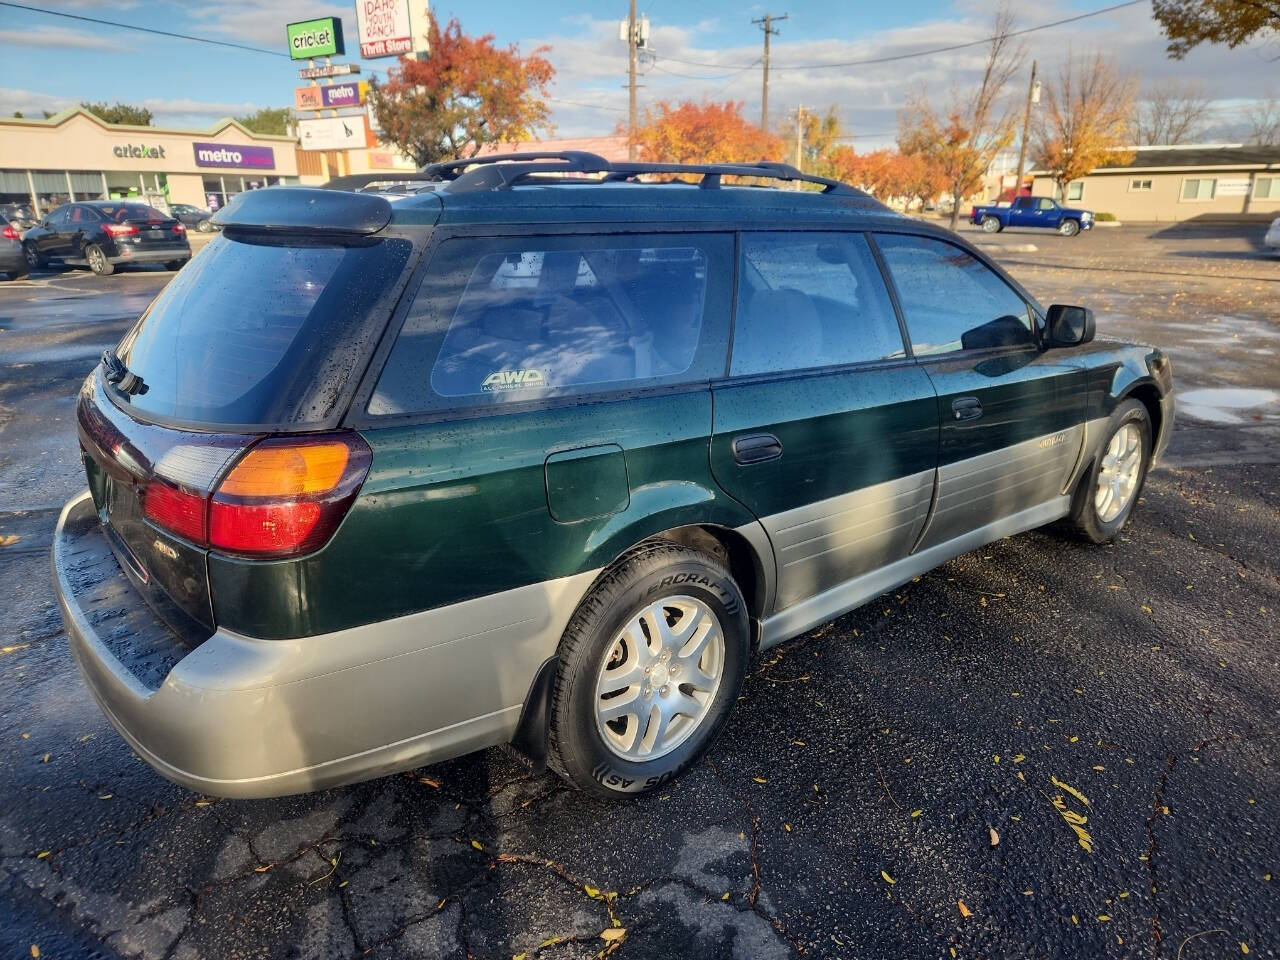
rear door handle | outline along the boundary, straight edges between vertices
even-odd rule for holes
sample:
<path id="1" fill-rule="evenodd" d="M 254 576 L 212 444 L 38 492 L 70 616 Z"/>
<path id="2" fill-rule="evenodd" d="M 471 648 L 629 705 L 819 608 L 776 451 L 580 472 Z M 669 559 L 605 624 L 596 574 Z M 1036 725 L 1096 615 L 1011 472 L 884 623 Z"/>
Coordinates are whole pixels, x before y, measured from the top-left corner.
<path id="1" fill-rule="evenodd" d="M 969 420 L 981 417 L 983 411 L 980 401 L 975 397 L 958 397 L 951 402 L 955 420 Z"/>
<path id="2" fill-rule="evenodd" d="M 779 458 L 782 454 L 782 445 L 776 436 L 767 433 L 736 436 L 731 443 L 735 461 L 743 465 L 763 462 Z"/>

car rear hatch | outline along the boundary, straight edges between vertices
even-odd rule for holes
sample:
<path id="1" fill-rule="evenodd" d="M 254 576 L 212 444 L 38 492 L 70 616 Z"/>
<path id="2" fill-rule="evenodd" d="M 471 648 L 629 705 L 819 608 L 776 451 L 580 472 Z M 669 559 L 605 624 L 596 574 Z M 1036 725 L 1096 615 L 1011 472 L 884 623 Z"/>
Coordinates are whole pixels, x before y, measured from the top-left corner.
<path id="1" fill-rule="evenodd" d="M 183 250 L 187 249 L 186 228 L 179 220 L 145 204 L 135 203 L 127 203 L 114 207 L 104 207 L 103 211 L 109 221 L 105 228 L 124 254 L 137 253 L 171 249 Z"/>
<path id="2" fill-rule="evenodd" d="M 292 189 L 255 192 L 284 194 L 246 203 L 223 221 L 224 231 L 168 285 L 114 350 L 108 351 L 81 388 L 77 408 L 79 436 L 94 507 L 119 564 L 134 586 L 179 636 L 196 641 L 211 634 L 218 623 L 206 566 L 211 551 L 273 561 L 319 549 L 336 528 L 368 470 L 368 449 L 357 435 L 339 428 L 347 406 L 405 282 L 414 244 L 408 236 L 385 230 L 391 207 L 379 197 L 364 198 L 355 212 L 335 192 Z"/>

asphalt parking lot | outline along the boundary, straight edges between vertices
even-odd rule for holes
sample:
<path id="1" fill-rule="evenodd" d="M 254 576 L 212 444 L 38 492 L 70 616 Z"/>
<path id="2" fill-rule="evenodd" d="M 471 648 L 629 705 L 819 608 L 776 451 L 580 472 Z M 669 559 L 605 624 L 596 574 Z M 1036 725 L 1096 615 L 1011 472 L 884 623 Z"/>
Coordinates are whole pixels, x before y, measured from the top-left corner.
<path id="1" fill-rule="evenodd" d="M 1280 956 L 1280 433 L 1280 261 L 1259 247 L 1263 227 L 1124 227 L 1078 236 L 973 233 L 1044 302 L 1084 303 L 1097 309 L 1099 334 L 1157 343 L 1171 355 L 1181 403 L 1173 443 L 1124 536 L 1108 547 L 1087 547 L 1049 529 L 1006 540 L 957 559 L 828 626 L 771 651 L 752 670 L 736 712 L 708 758 L 663 794 L 617 806 L 588 799 L 496 750 L 349 788 L 268 802 L 203 798 L 166 782 L 133 756 L 96 708 L 73 667 L 50 584 L 48 550 L 58 510 L 84 483 L 74 440 L 73 403 L 81 378 L 171 276 L 163 271 L 46 273 L 0 286 L 0 784 L 0 956 L 195 958 L 543 958 L 636 957 L 1047 958 Z"/>

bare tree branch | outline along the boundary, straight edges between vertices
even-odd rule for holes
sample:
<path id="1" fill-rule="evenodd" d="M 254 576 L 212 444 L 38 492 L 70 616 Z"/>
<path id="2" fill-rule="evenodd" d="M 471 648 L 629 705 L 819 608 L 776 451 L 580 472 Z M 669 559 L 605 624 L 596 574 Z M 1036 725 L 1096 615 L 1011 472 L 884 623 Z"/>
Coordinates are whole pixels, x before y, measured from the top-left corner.
<path id="1" fill-rule="evenodd" d="M 1212 101 L 1203 86 L 1195 83 L 1164 82 L 1148 90 L 1139 101 L 1134 115 L 1133 140 L 1138 145 L 1175 145 L 1193 141 L 1202 134 Z"/>

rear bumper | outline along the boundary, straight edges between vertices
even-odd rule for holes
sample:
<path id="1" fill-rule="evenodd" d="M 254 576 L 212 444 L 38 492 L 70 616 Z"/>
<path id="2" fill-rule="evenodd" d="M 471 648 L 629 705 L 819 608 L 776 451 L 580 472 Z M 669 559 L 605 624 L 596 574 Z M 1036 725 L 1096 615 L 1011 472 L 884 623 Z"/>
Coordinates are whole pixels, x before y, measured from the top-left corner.
<path id="1" fill-rule="evenodd" d="M 107 258 L 113 264 L 119 264 L 141 262 L 168 262 L 189 260 L 192 254 L 189 246 L 176 246 L 155 249 L 143 248 L 117 247 L 118 253 Z"/>
<path id="2" fill-rule="evenodd" d="M 23 249 L 20 242 L 14 241 L 2 241 L 0 245 L 0 272 L 7 272 L 13 270 L 20 270 L 26 273 L 27 266 Z"/>
<path id="3" fill-rule="evenodd" d="M 190 651 L 182 651 L 151 690 L 115 653 L 96 614 L 101 578 L 83 576 L 86 554 L 106 547 L 88 491 L 65 506 L 56 529 L 52 554 L 54 581 L 73 654 L 88 688 L 110 721 L 140 757 L 167 778 L 201 793 L 230 797 L 264 797 L 301 793 L 367 779 L 435 762 L 510 740 L 539 665 L 550 656 L 585 585 L 582 574 L 360 628 L 295 640 L 263 641 L 220 630 Z M 133 597 L 114 598 L 113 606 L 143 603 L 134 591 Z"/>

